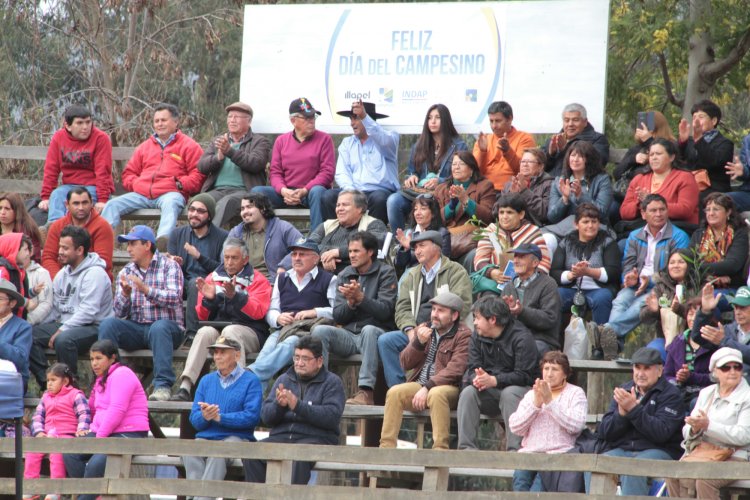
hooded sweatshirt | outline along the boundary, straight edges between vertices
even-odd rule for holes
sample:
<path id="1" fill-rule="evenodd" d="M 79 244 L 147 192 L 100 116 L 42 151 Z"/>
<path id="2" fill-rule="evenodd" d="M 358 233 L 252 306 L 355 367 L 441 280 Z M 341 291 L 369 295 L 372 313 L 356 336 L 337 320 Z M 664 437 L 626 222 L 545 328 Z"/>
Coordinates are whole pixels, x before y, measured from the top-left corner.
<path id="1" fill-rule="evenodd" d="M 16 257 L 19 251 L 23 234 L 21 233 L 7 233 L 0 236 L 0 278 L 5 279 L 14 284 L 18 292 L 25 297 L 29 297 L 26 291 L 27 286 L 25 270 L 18 267 Z M 23 308 L 19 307 L 17 311 L 17 315 L 23 317 Z"/>
<path id="2" fill-rule="evenodd" d="M 62 268 L 53 281 L 53 308 L 46 322 L 58 321 L 62 323 L 60 330 L 64 331 L 76 327 L 86 325 L 97 325 L 103 320 L 111 316 L 113 311 L 113 299 L 111 283 L 106 271 L 106 262 L 95 253 L 90 252 L 74 270 L 69 264 Z"/>

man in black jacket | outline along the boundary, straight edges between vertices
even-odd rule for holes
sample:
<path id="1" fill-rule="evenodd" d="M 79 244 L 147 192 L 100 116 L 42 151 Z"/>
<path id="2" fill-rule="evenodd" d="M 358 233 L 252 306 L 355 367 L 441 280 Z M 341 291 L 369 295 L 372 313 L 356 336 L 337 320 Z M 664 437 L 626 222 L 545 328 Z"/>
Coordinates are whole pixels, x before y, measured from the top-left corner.
<path id="1" fill-rule="evenodd" d="M 569 147 L 577 141 L 587 141 L 591 143 L 599 154 L 602 165 L 606 165 L 609 159 L 609 144 L 606 136 L 594 130 L 593 126 L 587 121 L 587 111 L 583 105 L 576 103 L 572 103 L 565 106 L 562 114 L 563 126 L 561 132 L 548 139 L 543 147 L 548 155 L 545 170 L 555 178 L 561 174 L 564 160 Z"/>
<path id="2" fill-rule="evenodd" d="M 677 459 L 681 454 L 682 429 L 686 410 L 681 392 L 678 388 L 670 383 L 662 376 L 663 364 L 660 353 L 655 349 L 644 347 L 635 352 L 631 359 L 633 366 L 633 380 L 615 389 L 613 400 L 598 429 L 598 433 L 611 449 L 605 455 L 636 458 L 663 460 Z M 648 495 L 648 478 L 639 476 L 621 476 L 622 495 Z M 587 491 L 591 475 L 587 472 L 586 479 Z"/>
<path id="3" fill-rule="evenodd" d="M 518 450 L 521 445 L 521 437 L 508 431 L 509 427 L 508 421 L 523 397 L 530 389 L 539 374 L 538 361 L 539 357 L 533 336 L 523 324 L 512 316 L 506 303 L 496 295 L 485 295 L 474 304 L 473 309 L 475 332 L 471 337 L 467 367 L 457 407 L 458 429 L 458 449 L 477 449 L 476 436 L 480 421 L 480 412 L 491 416 L 501 414 L 505 422 L 506 436 L 506 447 L 508 451 Z"/>
<path id="4" fill-rule="evenodd" d="M 312 335 L 322 341 L 324 348 L 324 356 L 326 367 L 330 352 L 345 357 L 360 353 L 362 357 L 358 383 L 359 389 L 355 396 L 347 400 L 346 404 L 369 405 L 374 404 L 373 391 L 375 386 L 379 362 L 377 339 L 382 333 L 395 329 L 394 313 L 397 294 L 397 279 L 395 271 L 392 267 L 376 259 L 379 245 L 376 237 L 369 233 L 361 231 L 350 236 L 348 244 L 348 251 L 351 264 L 341 271 L 338 276 L 338 286 L 333 311 L 333 320 L 342 327 L 321 325 L 313 328 Z"/>

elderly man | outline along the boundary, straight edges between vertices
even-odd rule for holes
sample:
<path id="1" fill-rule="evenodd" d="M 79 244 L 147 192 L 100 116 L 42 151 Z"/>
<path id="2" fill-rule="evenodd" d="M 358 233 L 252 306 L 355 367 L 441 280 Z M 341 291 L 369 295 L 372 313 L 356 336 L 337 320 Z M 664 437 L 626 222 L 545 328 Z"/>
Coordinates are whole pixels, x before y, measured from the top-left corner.
<path id="1" fill-rule="evenodd" d="M 547 156 L 542 148 L 531 148 L 523 151 L 518 173 L 509 180 L 498 194 L 498 197 L 517 194 L 527 207 L 525 214 L 529 221 L 541 228 L 548 223 L 548 211 L 550 194 L 554 178 L 544 171 Z"/>
<path id="2" fill-rule="evenodd" d="M 577 103 L 572 103 L 565 106 L 562 113 L 563 126 L 561 132 L 548 139 L 543 148 L 548 154 L 545 170 L 555 177 L 561 174 L 564 159 L 569 148 L 575 141 L 587 141 L 591 143 L 599 154 L 601 159 L 602 165 L 606 165 L 609 159 L 609 144 L 606 136 L 595 131 L 593 127 L 588 121 L 585 107 Z"/>
<path id="3" fill-rule="evenodd" d="M 378 245 L 377 239 L 371 234 L 361 231 L 350 236 L 348 248 L 351 262 L 338 276 L 338 287 L 333 312 L 333 320 L 342 327 L 321 325 L 314 328 L 311 334 L 323 341 L 325 362 L 327 367 L 330 352 L 345 357 L 362 353 L 362 361 L 359 374 L 358 385 L 359 389 L 355 396 L 347 400 L 347 404 L 374 404 L 374 391 L 379 363 L 377 340 L 382 333 L 393 330 L 395 324 L 393 320 L 397 291 L 397 279 L 395 269 L 377 259 Z"/>
<path id="4" fill-rule="evenodd" d="M 205 278 L 201 277 L 197 278 L 195 286 L 198 292 L 195 308 L 198 319 L 204 321 L 209 320 L 232 323 L 223 328 L 221 335 L 238 343 L 241 353 L 241 361 L 243 365 L 247 354 L 258 352 L 268 334 L 268 329 L 264 319 L 270 305 L 271 291 L 270 285 L 263 275 L 248 264 L 248 249 L 243 241 L 235 238 L 228 238 L 223 244 L 223 264 L 219 265 L 216 270 Z M 198 331 L 187 357 L 178 392 L 170 400 L 190 401 L 190 391 L 198 378 L 205 362 L 207 346 L 215 341 L 219 335 L 219 330 L 211 326 L 203 326 Z"/>
<path id="5" fill-rule="evenodd" d="M 397 132 L 384 129 L 375 121 L 380 118 L 387 118 L 388 115 L 377 113 L 375 103 L 359 101 L 352 103 L 351 110 L 340 111 L 336 114 L 350 118 L 351 125 L 354 134 L 344 139 L 338 149 L 339 153 L 336 169 L 335 180 L 339 188 L 328 190 L 323 196 L 323 219 L 331 219 L 335 217 L 335 206 L 340 189 L 356 189 L 366 194 L 369 214 L 387 223 L 387 214 L 386 203 L 389 195 L 399 190 L 397 158 L 398 154 L 399 136 Z"/>
<path id="6" fill-rule="evenodd" d="M 429 300 L 443 292 L 450 292 L 460 297 L 464 305 L 460 316 L 464 318 L 469 314 L 472 300 L 472 285 L 466 270 L 459 264 L 442 255 L 442 237 L 438 231 L 423 231 L 413 238 L 410 243 L 419 264 L 411 268 L 401 279 L 396 306 L 395 319 L 398 330 L 385 333 L 378 338 L 378 349 L 388 387 L 405 382 L 406 378 L 399 360 L 401 351 L 413 340 L 416 334 L 416 326 L 430 322 L 432 307 Z"/>
<path id="7" fill-rule="evenodd" d="M 307 336 L 299 339 L 294 348 L 294 366 L 278 377 L 263 403 L 261 413 L 263 423 L 270 428 L 269 437 L 262 442 L 336 445 L 339 441 L 339 427 L 345 404 L 345 395 L 342 381 L 339 377 L 326 369 L 323 362 L 322 345 L 319 339 Z M 246 482 L 264 482 L 266 474 L 266 463 L 261 460 L 243 460 Z M 292 484 L 308 484 L 314 462 L 294 461 L 292 465 Z"/>
<path id="8" fill-rule="evenodd" d="M 536 144 L 531 135 L 525 132 L 519 131 L 513 126 L 513 111 L 511 105 L 504 101 L 496 101 L 490 105 L 487 112 L 489 117 L 490 127 L 493 133 L 490 137 L 481 131 L 474 146 L 473 154 L 476 159 L 482 174 L 492 182 L 497 191 L 501 191 L 509 180 L 514 176 L 519 173 L 521 157 L 525 149 L 535 148 Z"/>
<path id="9" fill-rule="evenodd" d="M 0 359 L 12 362 L 22 376 L 25 393 L 28 385 L 29 373 L 29 357 L 32 346 L 32 326 L 27 322 L 15 314 L 16 309 L 24 306 L 26 301 L 11 282 L 5 279 L 0 279 Z"/>
<path id="10" fill-rule="evenodd" d="M 183 304 L 183 275 L 180 267 L 176 262 L 157 251 L 155 234 L 148 226 L 137 225 L 129 233 L 117 236 L 120 243 L 126 242 L 131 261 L 119 272 L 116 287 L 114 305 L 115 318 L 106 318 L 99 326 L 99 340 L 109 339 L 124 350 L 151 349 L 153 356 L 154 378 L 154 390 L 148 399 L 156 401 L 169 400 L 175 378 L 172 364 L 173 352 L 182 342 L 184 333 Z"/>
<path id="11" fill-rule="evenodd" d="M 677 459 L 681 454 L 682 428 L 686 410 L 680 390 L 662 376 L 663 362 L 659 351 L 644 347 L 635 352 L 631 359 L 633 367 L 633 380 L 615 388 L 613 398 L 608 411 L 603 417 L 598 429 L 598 435 L 612 448 L 604 455 L 659 460 Z M 647 477 L 623 475 L 620 479 L 623 495 L 648 495 L 649 490 Z M 591 473 L 586 473 L 587 491 Z"/>
<path id="12" fill-rule="evenodd" d="M 96 205 L 97 212 L 101 212 L 115 189 L 112 173 L 112 146 L 108 134 L 94 126 L 90 110 L 80 105 L 73 105 L 65 110 L 63 127 L 53 135 L 45 160 L 41 196 L 38 209 L 47 213 L 47 225 L 66 215 L 65 201 L 69 191 L 76 187 L 82 187 L 89 192 Z M 58 180 L 62 173 L 62 183 L 58 186 Z"/>
<path id="13" fill-rule="evenodd" d="M 348 239 L 354 232 L 365 231 L 374 235 L 377 239 L 379 247 L 382 246 L 388 231 L 384 223 L 380 220 L 366 214 L 367 208 L 367 198 L 365 194 L 356 190 L 344 190 L 339 193 L 336 205 L 336 219 L 330 219 L 319 225 L 309 236 L 309 240 L 318 244 L 321 250 L 321 263 L 326 270 L 337 274 L 350 264 L 348 252 Z"/>
<path id="14" fill-rule="evenodd" d="M 170 233 L 167 249 L 167 255 L 180 265 L 185 282 L 184 295 L 187 300 L 186 317 L 186 331 L 185 336 L 188 341 L 194 339 L 198 326 L 198 319 L 196 313 L 196 307 L 198 292 L 196 281 L 210 273 L 219 266 L 221 259 L 222 246 L 229 233 L 211 223 L 215 217 L 215 200 L 207 193 L 202 193 L 192 197 L 188 204 L 188 224 L 177 227 Z"/>
<path id="15" fill-rule="evenodd" d="M 291 132 L 278 136 L 274 144 L 270 169 L 270 186 L 255 186 L 252 192 L 266 194 L 275 208 L 302 206 L 310 208 L 310 227 L 315 228 L 323 222 L 322 209 L 322 197 L 326 190 L 331 188 L 335 170 L 334 162 L 335 156 L 333 142 L 331 136 L 315 128 L 315 121 L 320 112 L 315 109 L 310 101 L 303 97 L 291 101 L 289 108 L 290 120 L 294 128 Z"/>
<path id="16" fill-rule="evenodd" d="M 203 151 L 199 144 L 179 130 L 179 111 L 176 106 L 169 104 L 159 104 L 154 109 L 153 124 L 154 134 L 136 148 L 122 175 L 122 185 L 128 193 L 110 200 L 103 209 L 102 215 L 114 229 L 120 224 L 121 216 L 136 210 L 146 208 L 159 208 L 161 213 L 157 236 L 159 251 L 165 251 L 169 234 L 174 227 L 189 197 L 199 192 L 205 177 L 196 167 Z"/>
<path id="17" fill-rule="evenodd" d="M 337 280 L 335 275 L 319 267 L 320 259 L 320 251 L 316 243 L 302 238 L 290 246 L 291 264 L 290 271 L 278 273 L 273 288 L 270 307 L 265 320 L 273 331 L 266 341 L 255 362 L 248 367 L 265 384 L 280 370 L 291 363 L 295 345 L 298 337 L 308 335 L 312 328 L 319 323 L 332 324 L 332 310 L 336 293 Z"/>
<path id="18" fill-rule="evenodd" d="M 266 170 L 271 154 L 271 146 L 268 138 L 253 133 L 251 126 L 254 112 L 249 105 L 242 102 L 236 102 L 224 108 L 227 113 L 227 132 L 215 138 L 207 147 L 197 166 L 198 170 L 207 176 L 201 191 L 211 196 L 216 201 L 216 212 L 213 222 L 216 226 L 222 227 L 236 217 L 240 207 L 240 199 L 255 186 L 263 186 L 267 183 Z"/>
<path id="19" fill-rule="evenodd" d="M 387 392 L 380 444 L 380 448 L 395 448 L 404 410 L 413 411 L 422 411 L 429 408 L 433 432 L 433 449 L 448 449 L 450 433 L 450 411 L 456 408 L 463 374 L 466 368 L 471 331 L 459 320 L 466 305 L 461 297 L 451 292 L 443 292 L 430 299 L 431 308 L 430 323 L 425 322 L 415 327 L 415 334 L 400 356 L 402 368 L 411 371 L 410 381 L 392 386 Z"/>
<path id="20" fill-rule="evenodd" d="M 217 370 L 200 379 L 190 415 L 190 423 L 196 430 L 196 440 L 207 440 L 233 442 L 255 442 L 254 427 L 259 423 L 262 397 L 261 385 L 254 373 L 244 370 L 241 360 L 241 345 L 231 338 L 220 336 L 209 348 Z M 226 473 L 227 463 L 231 458 L 215 457 L 185 456 L 183 460 L 187 479 L 206 480 L 224 480 Z M 207 500 L 214 497 L 197 497 L 193 500 Z M 200 449 L 200 443 L 196 443 L 196 448 Z"/>
<path id="21" fill-rule="evenodd" d="M 491 415 L 502 415 L 506 431 L 506 451 L 515 451 L 521 448 L 521 437 L 509 431 L 509 420 L 522 399 L 540 375 L 538 364 L 539 356 L 532 333 L 512 315 L 506 303 L 495 295 L 486 295 L 478 300 L 472 308 L 474 325 L 476 333 L 471 337 L 467 368 L 463 386 L 458 401 L 457 413 L 458 423 L 458 449 L 479 449 L 476 437 L 480 422 L 480 413 Z"/>
<path id="22" fill-rule="evenodd" d="M 561 346 L 559 335 L 561 320 L 561 300 L 559 295 L 557 283 L 545 272 L 540 272 L 538 268 L 542 258 L 541 249 L 536 245 L 529 243 L 523 243 L 512 249 L 515 277 L 504 286 L 502 293 L 502 298 L 508 306 L 510 313 L 529 329 L 533 334 L 540 356 L 551 350 L 560 350 Z"/>
<path id="23" fill-rule="evenodd" d="M 243 195 L 240 212 L 243 222 L 239 224 L 230 230 L 229 236 L 241 239 L 245 242 L 250 252 L 249 262 L 254 269 L 261 271 L 270 283 L 274 283 L 278 270 L 285 270 L 281 266 L 281 262 L 288 254 L 288 248 L 302 237 L 301 233 L 290 223 L 277 217 L 270 201 L 265 195 L 257 193 L 250 193 Z"/>

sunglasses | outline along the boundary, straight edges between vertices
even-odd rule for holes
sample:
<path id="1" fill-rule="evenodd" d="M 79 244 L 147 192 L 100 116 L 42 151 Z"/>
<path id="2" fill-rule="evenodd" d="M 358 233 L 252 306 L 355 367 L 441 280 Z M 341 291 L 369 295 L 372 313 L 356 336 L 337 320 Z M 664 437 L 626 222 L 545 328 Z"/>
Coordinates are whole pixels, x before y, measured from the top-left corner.
<path id="1" fill-rule="evenodd" d="M 725 373 L 731 371 L 729 370 L 734 370 L 740 372 L 742 372 L 743 368 L 743 366 L 739 364 L 733 363 L 732 364 L 722 365 L 724 366 L 717 367 L 720 371 Z"/>

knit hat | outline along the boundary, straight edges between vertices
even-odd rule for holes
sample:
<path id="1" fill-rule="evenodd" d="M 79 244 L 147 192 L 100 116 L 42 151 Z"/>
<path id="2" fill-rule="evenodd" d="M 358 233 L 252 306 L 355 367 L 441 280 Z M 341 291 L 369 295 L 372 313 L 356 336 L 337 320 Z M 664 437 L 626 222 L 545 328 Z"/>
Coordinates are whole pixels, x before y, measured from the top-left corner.
<path id="1" fill-rule="evenodd" d="M 204 204 L 208 212 L 210 220 L 214 219 L 216 207 L 216 203 L 213 197 L 206 193 L 201 193 L 192 197 L 188 203 L 188 207 L 194 202 L 196 201 Z"/>

